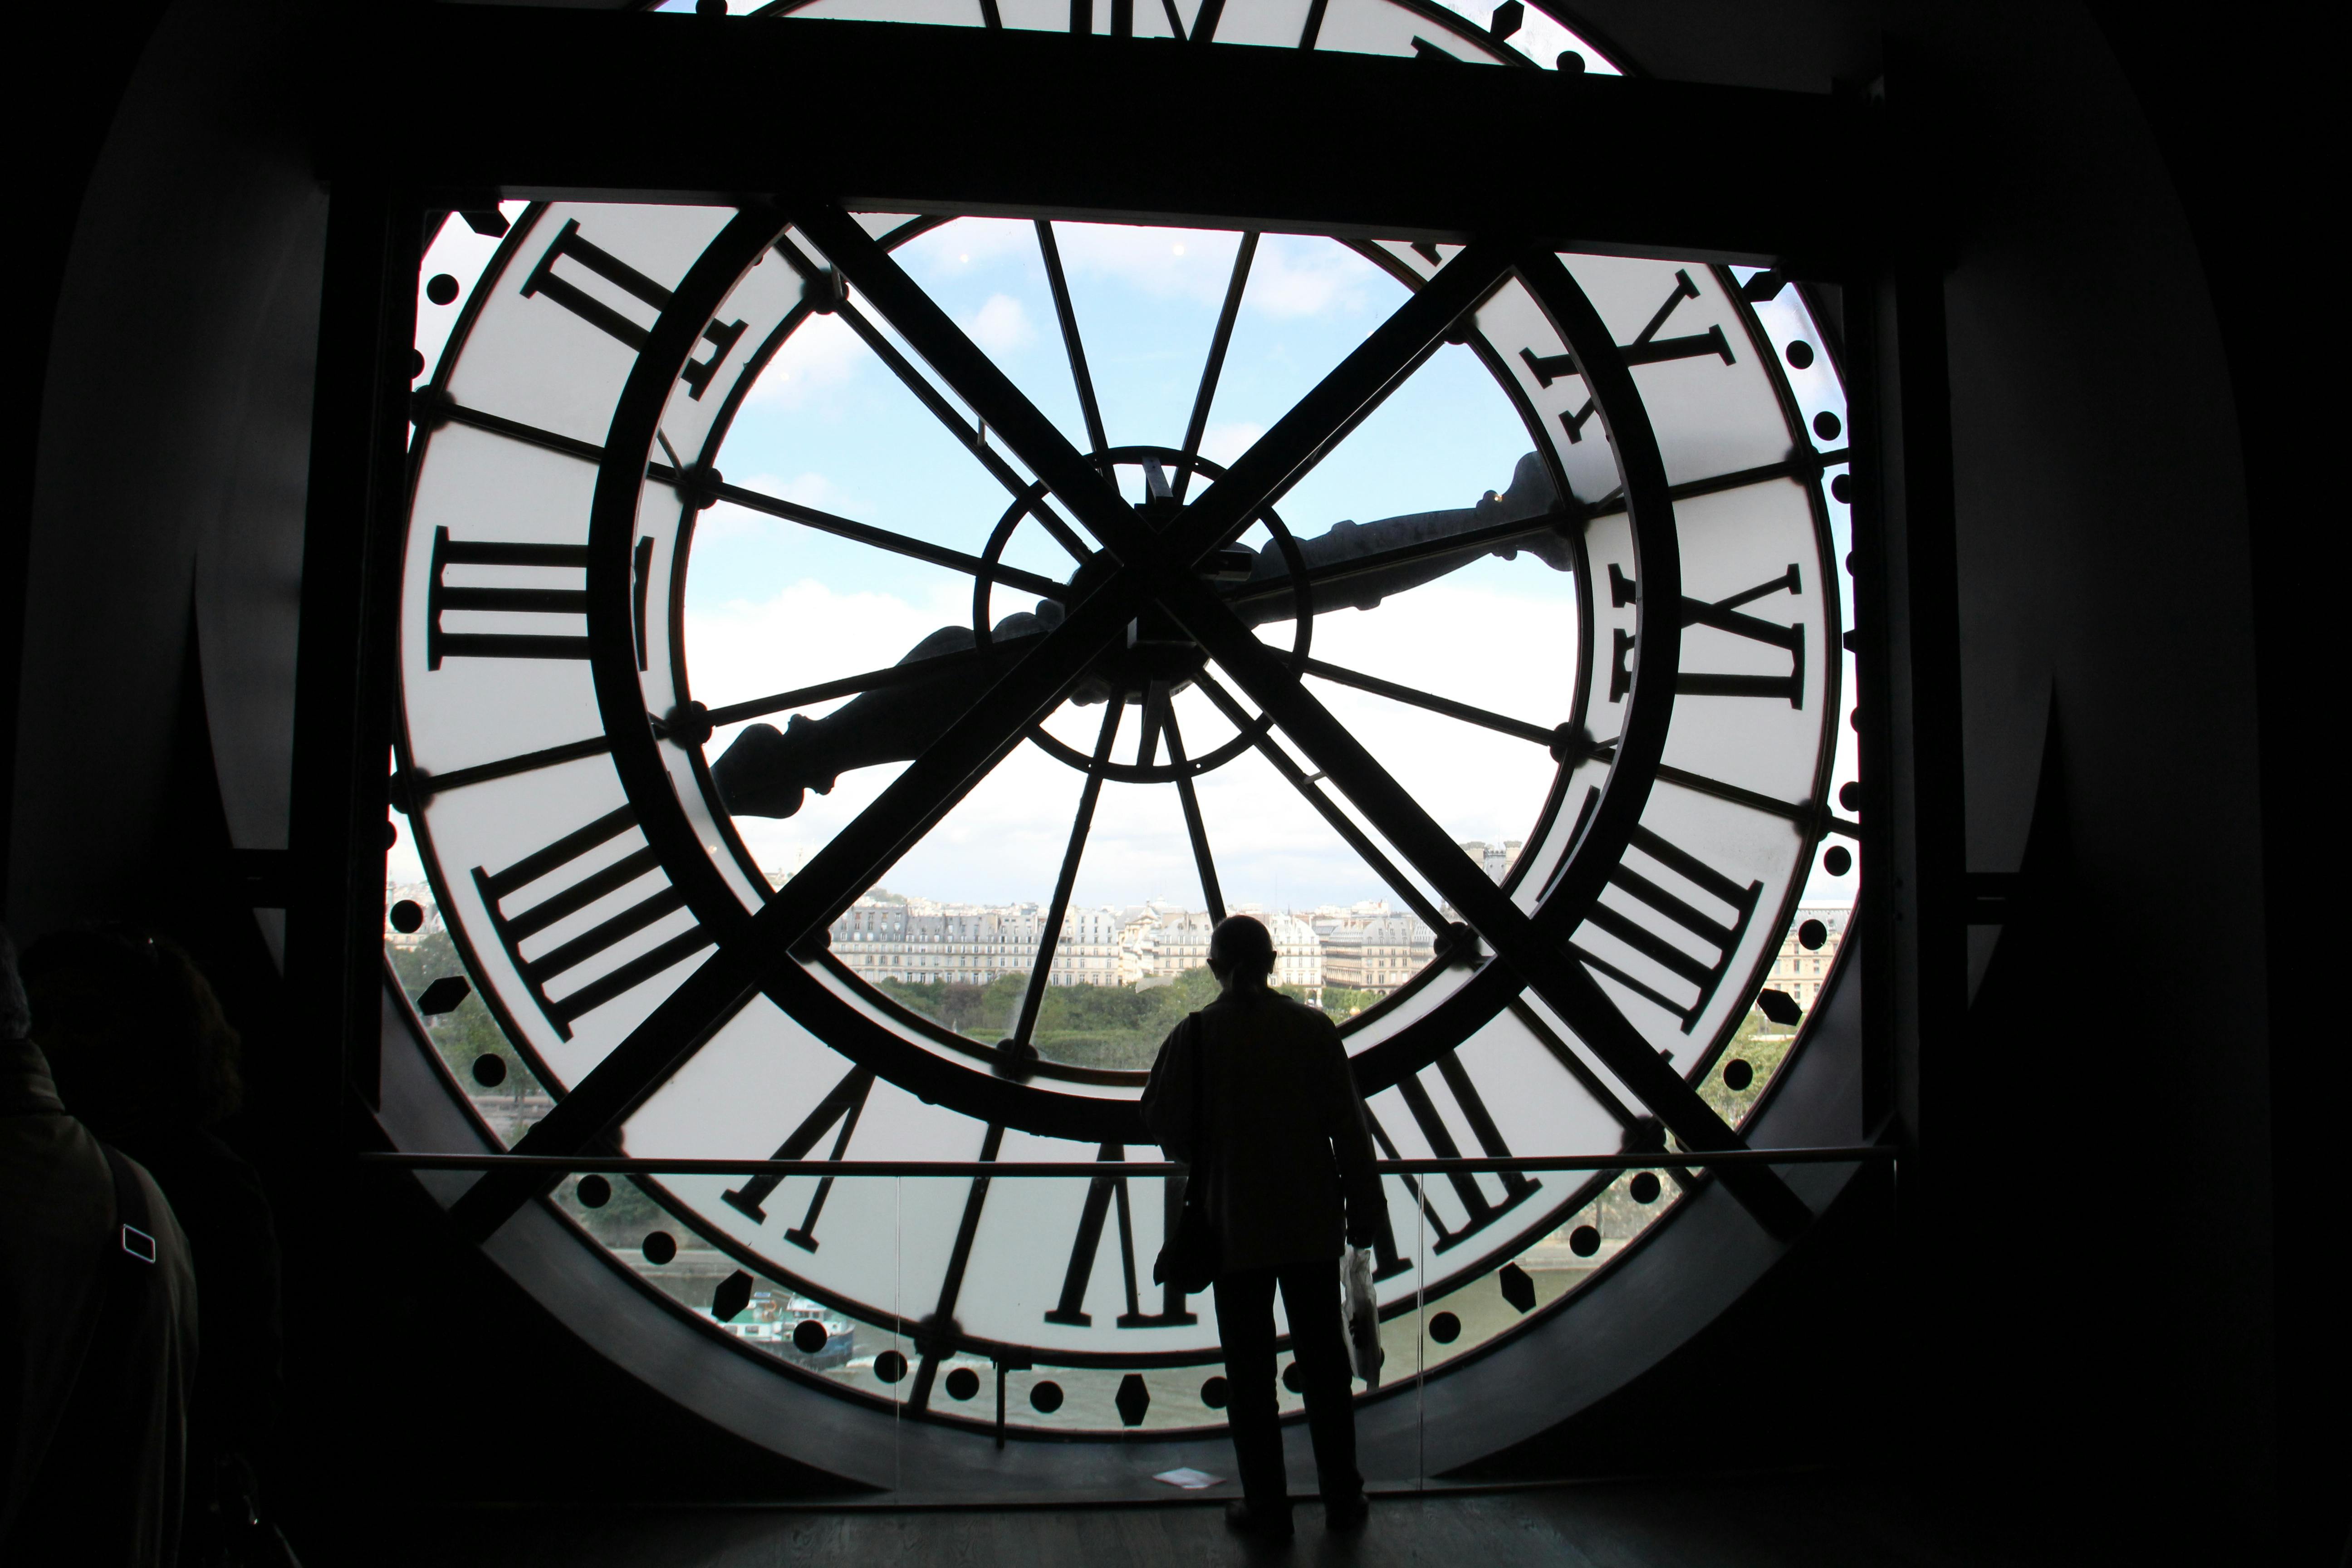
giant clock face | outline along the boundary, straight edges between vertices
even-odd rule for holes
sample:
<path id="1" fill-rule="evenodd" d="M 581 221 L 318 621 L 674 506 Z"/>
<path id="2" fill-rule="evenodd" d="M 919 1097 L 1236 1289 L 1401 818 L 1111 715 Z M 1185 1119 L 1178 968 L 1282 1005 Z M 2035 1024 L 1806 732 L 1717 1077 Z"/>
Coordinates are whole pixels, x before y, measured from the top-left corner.
<path id="1" fill-rule="evenodd" d="M 1154 1157 L 1133 1110 L 1148 1060 L 1083 1027 L 1083 1006 L 1154 1017 L 1123 973 L 1150 897 L 1210 916 L 1248 906 L 1355 952 L 1360 979 L 1385 942 L 1415 972 L 1349 1016 L 1342 1032 L 1391 1155 L 1542 1154 L 1727 1142 L 1769 1080 L 1734 1050 L 1829 831 L 1843 715 L 1839 390 L 1797 296 L 1744 268 L 1498 248 L 850 211 L 562 204 L 513 208 L 419 395 L 402 606 L 398 803 L 509 1081 L 486 1090 L 444 1016 L 429 1025 L 499 1137 L 575 1100 L 612 1106 L 610 1146 L 640 1156 L 1068 1162 L 1074 1179 L 669 1177 L 565 1182 L 543 1200 L 731 1352 L 861 1407 L 984 1423 L 1002 1368 L 1011 1426 L 1115 1433 L 1215 1426 L 1213 1312 L 1149 1280 L 1174 1193 L 1159 1178 L 1087 1178 L 1089 1163 Z M 1673 1205 L 1685 1180 L 1663 1155 L 1657 1173 L 1393 1177 L 1380 1276 L 1391 1363 L 1434 1371 L 1559 1305 Z M 1088 267 L 1139 247 L 1208 265 L 1216 280 L 1180 376 L 1125 369 L 1160 351 L 1151 321 L 1121 323 Z M 1427 44 L 1525 66 L 1506 44 L 1424 6 L 1330 5 L 1327 23 L 1365 49 Z M 1263 325 L 1303 277 L 1353 290 L 1333 353 L 1301 365 Z M 1018 274 L 974 308 L 973 256 Z M 1742 1201 L 1785 1226 L 1786 1194 L 1752 1182 Z M 1489 868 L 1463 852 L 1470 837 L 1518 847 Z"/>

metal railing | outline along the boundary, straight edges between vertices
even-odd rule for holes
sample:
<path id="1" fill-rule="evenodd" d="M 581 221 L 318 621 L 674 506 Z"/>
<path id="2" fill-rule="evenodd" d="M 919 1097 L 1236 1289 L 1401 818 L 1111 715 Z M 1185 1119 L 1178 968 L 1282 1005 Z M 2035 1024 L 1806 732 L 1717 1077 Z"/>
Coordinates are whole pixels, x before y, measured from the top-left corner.
<path id="1" fill-rule="evenodd" d="M 1172 1176 L 1189 1171 L 1181 1163 L 1123 1161 L 927 1161 L 682 1158 L 494 1153 L 364 1152 L 358 1156 L 363 1164 L 424 1171 L 544 1170 L 552 1173 L 668 1175 L 696 1174 L 762 1176 L 1081 1178 Z M 1892 1144 L 1714 1151 L 1663 1150 L 1553 1156 L 1386 1159 L 1374 1162 L 1380 1174 L 1420 1175 L 1684 1169 L 1749 1164 L 1780 1165 L 1871 1162 L 1899 1159 L 1902 1151 Z"/>

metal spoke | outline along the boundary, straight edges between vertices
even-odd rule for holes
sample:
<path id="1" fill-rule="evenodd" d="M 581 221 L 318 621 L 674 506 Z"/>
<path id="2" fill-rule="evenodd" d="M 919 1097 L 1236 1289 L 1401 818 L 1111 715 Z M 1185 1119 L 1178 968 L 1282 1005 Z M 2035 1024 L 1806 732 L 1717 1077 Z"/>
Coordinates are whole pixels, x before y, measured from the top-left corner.
<path id="1" fill-rule="evenodd" d="M 1181 505 L 1188 490 L 1193 459 L 1197 458 L 1260 236 L 1254 231 L 1243 233 L 1181 447 L 1184 461 L 1180 464 L 1173 489 L 1174 498 Z M 1217 16 L 1205 4 L 1197 26 L 1213 31 Z"/>
<path id="2" fill-rule="evenodd" d="M 1034 639 L 1009 637 L 994 643 L 989 650 L 971 649 L 896 665 L 707 710 L 708 722 L 714 728 L 877 689 L 919 683 L 968 669 L 976 663 L 1008 662 L 1013 655 L 1025 650 Z"/>
<path id="3" fill-rule="evenodd" d="M 1609 1086 L 1523 997 L 1515 997 L 1507 1005 L 1511 1013 L 1622 1127 L 1631 1127 L 1638 1119 L 1636 1113 L 1623 1102 Z"/>
<path id="4" fill-rule="evenodd" d="M 1657 780 L 1793 822 L 1801 826 L 1818 826 L 1821 830 L 1860 839 L 1860 824 L 1835 816 L 1824 807 L 1803 802 L 1789 802 L 1711 777 L 1662 763 L 1655 771 Z M 1593 743 L 1590 753 L 1604 761 L 1614 757 L 1615 742 Z"/>
<path id="5" fill-rule="evenodd" d="M 688 491 L 698 491 L 744 508 L 908 557 L 997 582 L 1058 601 L 1067 591 L 1066 585 L 1053 579 L 875 526 L 862 523 L 748 488 L 720 481 L 703 480 L 667 464 L 649 464 L 647 478 Z"/>
<path id="6" fill-rule="evenodd" d="M 442 421 L 456 423 L 592 463 L 602 463 L 604 449 L 594 444 L 460 405 L 446 392 L 428 389 L 415 395 L 412 417 L 426 429 Z"/>
<path id="7" fill-rule="evenodd" d="M 433 795 L 601 754 L 611 749 L 610 737 L 601 735 L 439 774 L 411 771 L 408 785 L 413 800 L 420 802 Z"/>
<path id="8" fill-rule="evenodd" d="M 1188 772 L 1180 772 L 1175 780 L 1184 815 L 1189 837 L 1202 882 L 1205 905 L 1214 922 L 1222 922 L 1226 915 L 1192 777 Z M 1171 705 L 1166 715 L 1164 728 L 1171 763 L 1180 766 L 1186 761 L 1179 725 Z"/>
<path id="9" fill-rule="evenodd" d="M 845 299 L 834 310 L 921 403 L 1013 496 L 1024 496 L 1032 486 L 989 446 L 986 436 L 987 412 L 980 409 L 981 426 L 969 425 L 934 385 L 864 313 Z M 1034 513 L 1050 534 L 1082 564 L 1092 554 L 1084 542 L 1043 500 L 1034 503 Z M 820 279 L 823 271 L 786 238 L 780 237 L 773 247 L 806 279 Z M 880 254 L 888 254 L 844 213 L 840 218 Z"/>
<path id="10" fill-rule="evenodd" d="M 1348 813 L 1324 792 L 1270 735 L 1259 735 L 1255 746 L 1381 879 L 1433 931 L 1444 931 L 1452 923 L 1379 847 Z M 1247 728 L 1251 718 L 1233 695 L 1205 672 L 1197 678 L 1200 687 L 1238 728 Z"/>
<path id="11" fill-rule="evenodd" d="M 1031 972 L 1015 1026 L 1005 1042 L 1005 1053 L 1012 1061 L 1034 1054 L 1032 1037 L 1046 987 L 1075 882 L 1125 705 L 1122 694 L 1114 690 L 1108 698 L 1088 773 L 1082 791 L 1067 847 L 1041 936 L 1037 960 Z"/>
<path id="12" fill-rule="evenodd" d="M 1814 479 L 1826 468 L 1843 466 L 1850 460 L 1846 447 L 1825 451 L 1800 452 L 1782 461 L 1685 481 L 1668 488 L 1668 499 L 1677 501 L 1716 494 L 1781 479 Z M 1587 517 L 1621 515 L 1626 508 L 1622 491 L 1613 490 L 1588 510 Z"/>
<path id="13" fill-rule="evenodd" d="M 1306 672 L 1327 679 L 1549 747 L 1556 738 L 1555 731 L 1316 659 L 1305 662 Z"/>
<path id="14" fill-rule="evenodd" d="M 1034 225 L 1061 332 L 1093 454 L 1098 462 L 1108 446 L 1093 384 L 1089 374 L 1057 245 L 1050 220 L 1037 219 Z"/>

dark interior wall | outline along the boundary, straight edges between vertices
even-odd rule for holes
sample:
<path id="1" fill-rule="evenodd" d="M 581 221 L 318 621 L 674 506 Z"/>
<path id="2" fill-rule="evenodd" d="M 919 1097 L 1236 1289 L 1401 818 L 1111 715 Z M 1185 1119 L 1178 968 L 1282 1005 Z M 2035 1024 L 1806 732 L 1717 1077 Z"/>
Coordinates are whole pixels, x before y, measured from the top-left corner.
<path id="1" fill-rule="evenodd" d="M 157 826 L 167 814 L 168 751 L 186 651 L 198 647 L 222 795 L 236 842 L 250 847 L 283 847 L 291 748 L 292 673 L 325 200 L 305 142 L 300 11 L 268 0 L 187 0 L 166 14 L 132 72 L 79 206 L 55 306 L 26 537 L 26 679 L 19 689 L 7 911 L 20 937 L 152 904 Z"/>

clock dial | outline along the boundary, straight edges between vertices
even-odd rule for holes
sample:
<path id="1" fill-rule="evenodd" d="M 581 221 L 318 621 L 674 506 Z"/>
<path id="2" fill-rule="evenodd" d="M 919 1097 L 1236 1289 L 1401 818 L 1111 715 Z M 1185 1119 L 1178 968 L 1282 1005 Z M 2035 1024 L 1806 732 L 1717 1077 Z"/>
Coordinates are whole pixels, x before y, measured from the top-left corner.
<path id="1" fill-rule="evenodd" d="M 568 1178 L 547 1200 L 735 1348 L 859 1401 L 975 1421 L 1002 1377 L 1013 1426 L 1166 1430 L 1215 1425 L 1213 1313 L 1149 1279 L 1176 1187 L 1089 1166 L 1154 1157 L 1133 1108 L 1170 996 L 1185 997 L 1185 932 L 1245 905 L 1297 931 L 1327 994 L 1360 978 L 1343 1031 L 1387 1155 L 1408 1158 L 1657 1149 L 1654 1173 L 1392 1175 L 1378 1270 L 1392 1360 L 1439 1366 L 1560 1300 L 1693 1184 L 1668 1146 L 1726 1147 L 1759 1094 L 1757 988 L 1783 948 L 1831 810 L 1843 704 L 1833 374 L 1791 385 L 1803 305 L 1750 273 L 1669 260 L 913 215 L 556 203 L 510 212 L 417 405 L 395 790 L 473 1002 L 431 1026 L 496 1133 L 527 1151 L 687 1157 L 1064 1163 L 1070 1176 Z M 1141 243 L 1215 259 L 1187 374 L 1154 380 L 1150 312 L 1118 321 L 1102 279 L 1155 287 Z M 1517 55 L 1412 7 L 1330 5 L 1318 47 Z M 1354 328 L 1268 345 L 1266 322 L 1315 290 L 1353 290 Z M 753 529 L 785 584 L 762 619 L 729 596 Z M 1768 1226 L 1804 1219 L 1778 1178 L 1748 1166 L 1723 1179 Z M 489 1176 L 458 1207 L 485 1230 L 532 1191 Z M 1017 250 L 1020 278 L 976 301 L 961 268 Z M 835 455 L 825 486 L 776 477 L 774 455 Z"/>

